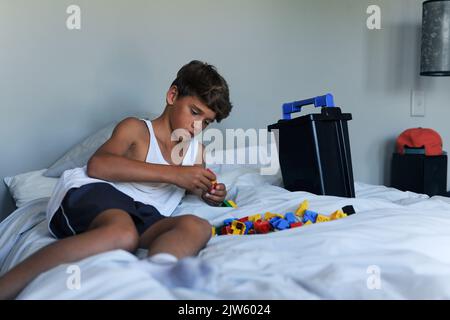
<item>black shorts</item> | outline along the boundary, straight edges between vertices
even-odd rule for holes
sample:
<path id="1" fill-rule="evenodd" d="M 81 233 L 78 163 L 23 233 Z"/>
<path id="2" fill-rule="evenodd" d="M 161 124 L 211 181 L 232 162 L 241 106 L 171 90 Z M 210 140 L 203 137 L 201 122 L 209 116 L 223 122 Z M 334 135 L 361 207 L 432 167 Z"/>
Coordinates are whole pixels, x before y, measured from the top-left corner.
<path id="1" fill-rule="evenodd" d="M 60 206 L 50 221 L 50 228 L 54 235 L 59 238 L 63 238 L 84 232 L 88 229 L 92 221 L 102 212 L 109 209 L 121 209 L 127 212 L 133 220 L 136 226 L 138 233 L 141 234 L 152 225 L 158 221 L 165 218 L 154 206 L 145 204 L 137 201 L 107 183 L 98 182 L 100 183 L 93 183 L 70 189 L 65 196 Z"/>

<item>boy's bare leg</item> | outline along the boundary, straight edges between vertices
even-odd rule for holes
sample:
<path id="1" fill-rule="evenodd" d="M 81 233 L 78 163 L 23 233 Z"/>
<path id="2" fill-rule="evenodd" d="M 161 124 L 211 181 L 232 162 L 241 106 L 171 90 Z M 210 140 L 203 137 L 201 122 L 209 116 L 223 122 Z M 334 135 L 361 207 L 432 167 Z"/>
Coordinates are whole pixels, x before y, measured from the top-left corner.
<path id="1" fill-rule="evenodd" d="M 148 249 L 148 255 L 151 256 L 157 253 L 168 253 L 173 255 L 180 259 L 184 257 L 196 255 L 207 243 L 211 237 L 211 232 L 212 228 L 208 221 L 192 215 L 184 215 L 184 216 L 164 218 L 153 225 L 141 235 L 139 245 L 142 248 Z"/>
<path id="2" fill-rule="evenodd" d="M 41 249 L 20 263 L 0 278 L 0 299 L 13 299 L 22 291 L 25 286 L 41 273 L 46 271 L 61 264 L 80 260 L 86 257 L 111 250 L 118 249 L 123 249 L 131 252 L 137 249 L 139 237 L 132 219 L 126 212 L 118 209 L 111 209 L 103 212 L 94 219 L 90 226 L 89 230 L 78 235 L 68 237 L 57 241 Z"/>

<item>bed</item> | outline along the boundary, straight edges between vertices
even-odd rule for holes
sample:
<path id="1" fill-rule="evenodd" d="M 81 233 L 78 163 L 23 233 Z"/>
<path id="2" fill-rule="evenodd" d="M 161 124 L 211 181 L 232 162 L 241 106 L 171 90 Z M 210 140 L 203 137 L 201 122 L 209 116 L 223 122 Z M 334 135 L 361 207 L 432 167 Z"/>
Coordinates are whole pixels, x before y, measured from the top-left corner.
<path id="1" fill-rule="evenodd" d="M 446 299 L 450 298 L 450 198 L 427 196 L 380 186 L 355 183 L 356 198 L 352 199 L 316 195 L 305 192 L 290 192 L 282 188 L 280 176 L 261 176 L 257 168 L 242 166 L 214 167 L 220 181 L 227 185 L 229 197 L 237 203 L 238 208 L 210 207 L 194 196 L 186 196 L 174 212 L 174 216 L 192 213 L 207 219 L 214 225 L 220 225 L 224 219 L 249 215 L 268 211 L 282 213 L 295 210 L 303 200 L 308 200 L 312 210 L 327 214 L 351 204 L 357 213 L 343 219 L 260 235 L 230 235 L 213 237 L 198 256 L 182 259 L 162 277 L 155 274 L 148 267 L 145 250 L 140 250 L 134 254 L 119 250 L 99 254 L 72 264 L 60 265 L 40 275 L 23 290 L 17 299 Z M 40 197 L 26 202 L 0 224 L 0 275 L 40 248 L 55 240 L 48 233 L 45 218 L 45 210 L 49 197 Z M 80 270 L 80 285 L 75 287 L 68 285 L 73 264 Z"/>

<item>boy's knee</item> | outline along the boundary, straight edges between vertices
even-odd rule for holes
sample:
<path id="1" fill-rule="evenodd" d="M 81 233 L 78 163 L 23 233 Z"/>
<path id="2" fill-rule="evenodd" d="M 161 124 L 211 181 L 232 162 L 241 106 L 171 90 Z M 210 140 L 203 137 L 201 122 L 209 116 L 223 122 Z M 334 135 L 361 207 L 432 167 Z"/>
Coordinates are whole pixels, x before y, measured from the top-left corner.
<path id="1" fill-rule="evenodd" d="M 130 252 L 134 252 L 137 249 L 139 241 L 139 236 L 137 231 L 134 227 L 128 226 L 115 225 L 107 227 L 108 231 L 109 238 L 112 242 L 115 248 L 125 250 Z"/>
<path id="2" fill-rule="evenodd" d="M 210 223 L 206 220 L 196 216 L 188 214 L 181 217 L 180 218 L 180 227 L 189 230 L 190 233 L 194 233 L 199 236 L 207 238 L 207 239 L 211 237 L 212 228 Z"/>

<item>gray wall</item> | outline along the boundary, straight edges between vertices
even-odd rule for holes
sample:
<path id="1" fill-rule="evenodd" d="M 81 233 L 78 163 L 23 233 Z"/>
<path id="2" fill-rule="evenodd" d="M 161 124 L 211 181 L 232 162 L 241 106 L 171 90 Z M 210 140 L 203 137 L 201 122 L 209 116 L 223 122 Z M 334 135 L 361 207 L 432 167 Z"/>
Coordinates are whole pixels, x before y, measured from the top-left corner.
<path id="1" fill-rule="evenodd" d="M 192 59 L 201 59 L 215 64 L 229 82 L 235 108 L 232 114 L 219 128 L 262 128 L 280 118 L 280 103 L 330 92 L 334 93 L 337 104 L 354 115 L 350 127 L 355 179 L 374 184 L 388 183 L 389 159 L 396 136 L 406 128 L 417 126 L 434 127 L 443 137 L 446 149 L 450 140 L 450 130 L 446 124 L 450 114 L 450 78 L 419 78 L 418 73 L 421 1 L 417 0 L 245 0 L 216 1 L 72 0 L 0 0 L 0 177 L 47 167 L 73 145 L 108 122 L 130 115 L 161 112 L 164 104 L 164 94 L 180 66 Z M 410 97 L 412 89 L 425 90 L 427 109 L 425 118 L 410 118 Z M 78 4 L 82 10 L 82 30 L 70 31 L 65 28 L 66 8 L 71 4 Z M 366 28 L 366 8 L 371 4 L 379 4 L 382 10 L 382 30 L 371 31 Z M 3 184 L 0 188 L 0 217 L 9 213 L 12 206 Z"/>

